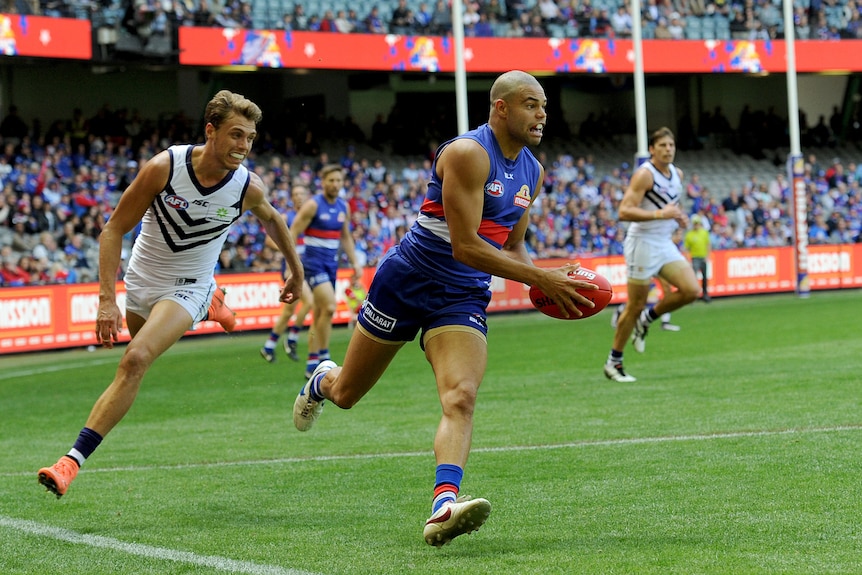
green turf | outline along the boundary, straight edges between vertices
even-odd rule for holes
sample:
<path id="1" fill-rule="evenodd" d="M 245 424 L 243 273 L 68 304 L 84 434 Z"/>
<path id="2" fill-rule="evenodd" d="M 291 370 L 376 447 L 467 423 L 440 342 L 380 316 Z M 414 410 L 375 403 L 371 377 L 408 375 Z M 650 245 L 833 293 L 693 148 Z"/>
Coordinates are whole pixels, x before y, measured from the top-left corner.
<path id="1" fill-rule="evenodd" d="M 651 331 L 645 355 L 626 349 L 626 369 L 639 379 L 635 384 L 612 384 L 601 373 L 612 337 L 608 310 L 586 321 L 565 322 L 530 313 L 491 317 L 488 373 L 479 394 L 473 448 L 461 492 L 490 499 L 494 510 L 484 528 L 439 550 L 426 546 L 420 532 L 429 512 L 434 466 L 431 446 L 440 411 L 429 367 L 417 345 L 407 345 L 378 385 L 350 412 L 328 406 L 316 427 L 305 435 L 293 430 L 290 410 L 304 370 L 280 351 L 278 363 L 270 366 L 257 355 L 265 334 L 186 338 L 159 360 L 148 375 L 135 406 L 84 467 L 68 494 L 58 501 L 36 484 L 35 470 L 54 461 L 70 447 L 97 396 L 111 380 L 121 350 L 69 351 L 0 357 L 0 574 L 62 573 L 66 575 L 203 573 L 342 574 L 849 574 L 862 572 L 862 457 L 862 342 L 860 290 L 839 292 L 735 298 L 695 304 L 673 315 L 682 332 Z M 336 359 L 343 357 L 349 331 L 337 328 L 331 348 Z"/>

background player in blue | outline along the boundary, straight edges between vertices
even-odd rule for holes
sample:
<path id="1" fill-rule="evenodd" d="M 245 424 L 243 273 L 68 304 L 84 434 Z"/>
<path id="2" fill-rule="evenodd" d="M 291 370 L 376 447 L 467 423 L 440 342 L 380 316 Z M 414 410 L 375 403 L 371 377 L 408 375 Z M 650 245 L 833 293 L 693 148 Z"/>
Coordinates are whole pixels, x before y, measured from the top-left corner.
<path id="1" fill-rule="evenodd" d="M 335 288 L 338 265 L 339 248 L 344 251 L 354 269 L 354 281 L 361 278 L 362 270 L 357 264 L 354 241 L 350 230 L 350 211 L 348 203 L 340 196 L 344 183 L 344 171 L 340 165 L 330 164 L 321 168 L 320 175 L 322 191 L 304 203 L 297 213 L 290 230 L 294 238 L 304 236 L 304 250 L 302 260 L 306 281 L 311 288 L 313 297 L 312 316 L 312 336 L 309 342 L 309 352 L 306 369 L 306 378 L 310 376 L 319 363 L 330 358 L 329 347 L 333 317 L 336 309 Z"/>
<path id="2" fill-rule="evenodd" d="M 294 423 L 302 432 L 309 429 L 321 412 L 325 398 L 345 409 L 352 407 L 374 386 L 402 346 L 421 332 L 420 342 L 434 373 L 443 414 L 433 444 L 437 463 L 431 514 L 422 532 L 426 543 L 439 547 L 459 535 L 479 529 L 492 510 L 488 500 L 457 498 L 471 443 L 475 402 L 487 363 L 486 310 L 491 297 L 491 274 L 541 288 L 548 296 L 562 303 L 569 315 L 580 315 L 574 302 L 590 305 L 575 289 L 594 285 L 566 277 L 579 266 L 573 263 L 551 271 L 534 266 L 524 245 L 530 206 L 540 189 L 545 171 L 526 146 L 540 144 L 546 120 L 546 95 L 535 77 L 517 70 L 500 75 L 491 88 L 489 122 L 439 147 L 421 214 L 399 245 L 389 250 L 379 265 L 361 309 L 342 368 L 330 361 L 322 362 L 298 395 L 294 407 Z"/>
<path id="3" fill-rule="evenodd" d="M 286 337 L 284 343 L 285 352 L 292 361 L 299 361 L 297 352 L 299 333 L 303 329 L 306 316 L 310 312 L 313 301 L 312 294 L 308 284 L 304 282 L 301 298 L 282 305 L 281 311 L 264 345 L 260 350 L 260 355 L 268 362 L 272 363 L 276 361 L 275 349 L 282 334 L 287 330 Z M 308 200 L 309 194 L 308 187 L 301 183 L 293 183 L 291 190 L 292 209 L 285 214 L 286 226 L 291 226 L 298 210 Z M 297 252 L 301 257 L 304 251 L 304 237 L 294 237 Z M 265 243 L 273 248 L 278 248 L 268 236 Z M 282 274 L 286 273 L 286 262 L 282 263 Z M 309 335 L 309 344 L 313 345 L 312 339 L 313 335 Z"/>
<path id="4" fill-rule="evenodd" d="M 38 481 L 58 497 L 64 495 L 86 459 L 131 408 L 150 365 L 197 322 L 205 318 L 215 288 L 214 269 L 230 227 L 245 211 L 252 211 L 284 255 L 290 272 L 279 299 L 289 303 L 300 296 L 304 274 L 285 220 L 269 202 L 263 180 L 243 165 L 256 137 L 262 113 L 257 105 L 242 96 L 222 89 L 207 104 L 204 117 L 206 142 L 202 145 L 179 145 L 160 152 L 145 164 L 124 193 L 100 235 L 99 271 L 100 293 L 96 329 L 97 342 L 110 349 L 122 330 L 123 315 L 116 302 L 115 279 L 120 260 L 123 236 L 142 221 L 141 233 L 134 243 L 125 282 L 126 286 L 126 320 L 132 339 L 124 351 L 113 380 L 95 404 L 73 447 L 53 465 L 39 470 Z"/>

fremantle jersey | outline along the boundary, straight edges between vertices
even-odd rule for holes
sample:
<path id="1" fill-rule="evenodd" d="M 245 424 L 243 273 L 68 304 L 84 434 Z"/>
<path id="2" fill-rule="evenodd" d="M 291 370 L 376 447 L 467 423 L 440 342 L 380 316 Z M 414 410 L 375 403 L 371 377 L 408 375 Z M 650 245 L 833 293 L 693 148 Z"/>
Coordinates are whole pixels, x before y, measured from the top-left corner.
<path id="1" fill-rule="evenodd" d="M 541 172 L 539 162 L 527 148 L 523 148 L 515 160 L 505 158 L 489 125 L 485 124 L 454 139 L 469 138 L 479 143 L 488 153 L 490 160 L 490 168 L 484 187 L 484 206 L 478 234 L 491 245 L 499 249 L 504 245 L 511 231 L 529 207 Z M 407 259 L 430 276 L 443 282 L 459 286 L 489 288 L 491 275 L 454 260 L 448 226 L 445 219 L 442 192 L 442 183 L 437 175 L 435 159 L 425 199 L 417 219 L 400 243 L 398 248 Z M 436 154 L 438 159 L 443 149 L 455 139 L 446 142 L 439 147 Z"/>
<path id="2" fill-rule="evenodd" d="M 303 261 L 317 260 L 322 261 L 337 261 L 343 226 L 347 218 L 348 210 L 347 202 L 338 196 L 332 204 L 327 201 L 324 194 L 320 193 L 313 198 L 317 206 L 317 210 L 311 221 L 304 232 L 304 250 Z"/>
<path id="3" fill-rule="evenodd" d="M 643 199 L 638 207 L 652 211 L 662 209 L 667 206 L 679 204 L 683 190 L 681 180 L 674 164 L 667 165 L 672 177 L 668 178 L 650 162 L 646 162 L 642 165 L 652 173 L 654 182 L 652 188 L 645 193 Z M 646 236 L 660 238 L 670 238 L 678 226 L 677 222 L 672 219 L 657 219 L 644 221 L 632 222 L 628 228 L 627 234 L 638 237 Z"/>
<path id="4" fill-rule="evenodd" d="M 250 181 L 248 170 L 243 166 L 228 173 L 222 181 L 211 187 L 202 186 L 194 174 L 191 161 L 193 145 L 178 145 L 169 148 L 171 166 L 167 184 L 144 214 L 140 234 L 135 240 L 128 268 L 144 278 L 177 282 L 194 283 L 212 278 L 215 266 L 231 225 L 242 213 L 242 202 Z"/>

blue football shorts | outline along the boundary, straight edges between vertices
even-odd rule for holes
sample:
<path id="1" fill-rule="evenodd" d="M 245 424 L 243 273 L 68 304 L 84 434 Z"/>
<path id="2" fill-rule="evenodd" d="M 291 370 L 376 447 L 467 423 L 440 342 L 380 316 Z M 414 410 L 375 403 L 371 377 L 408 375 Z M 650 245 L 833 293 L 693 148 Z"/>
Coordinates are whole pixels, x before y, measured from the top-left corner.
<path id="1" fill-rule="evenodd" d="M 334 287 L 336 283 L 337 275 L 338 263 L 335 258 L 321 258 L 309 257 L 307 251 L 302 261 L 305 279 L 313 291 L 319 285 L 329 282 Z"/>
<path id="2" fill-rule="evenodd" d="M 483 288 L 466 288 L 443 283 L 430 277 L 407 261 L 397 247 L 389 250 L 379 264 L 357 319 L 363 330 L 373 338 L 386 342 L 396 343 L 412 341 L 421 330 L 422 336 L 420 343 L 424 350 L 424 337 L 430 329 L 446 328 L 462 331 L 466 328 L 476 330 L 484 340 L 487 335 L 487 307 L 491 299 L 491 291 Z"/>

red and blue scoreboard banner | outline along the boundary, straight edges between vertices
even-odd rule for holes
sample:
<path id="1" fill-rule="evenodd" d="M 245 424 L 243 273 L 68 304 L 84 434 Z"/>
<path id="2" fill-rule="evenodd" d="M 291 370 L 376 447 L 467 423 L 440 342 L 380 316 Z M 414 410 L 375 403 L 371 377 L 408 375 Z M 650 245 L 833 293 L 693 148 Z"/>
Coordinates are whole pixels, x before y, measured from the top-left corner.
<path id="1" fill-rule="evenodd" d="M 455 72 L 455 48 L 450 37 L 383 34 L 351 34 L 197 27 L 181 27 L 179 31 L 180 64 L 194 66 L 248 66 L 272 68 L 286 68 L 434 72 Z M 577 38 L 464 38 L 464 58 L 467 71 L 473 73 L 496 73 L 512 69 L 552 73 L 634 73 L 634 47 L 632 40 Z M 643 44 L 644 71 L 648 73 L 781 73 L 787 71 L 784 41 L 712 40 L 645 40 Z M 797 72 L 862 71 L 862 40 L 822 41 L 811 40 L 796 43 Z"/>
<path id="2" fill-rule="evenodd" d="M 89 20 L 66 18 L 58 18 L 12 14 L 0 14 L 0 56 L 19 56 L 90 60 L 92 56 L 92 26 Z"/>

